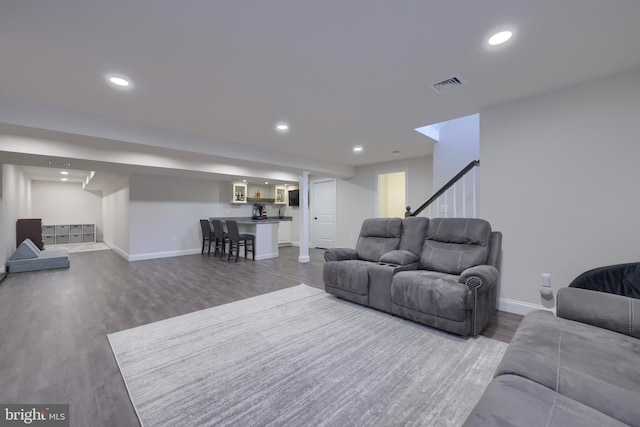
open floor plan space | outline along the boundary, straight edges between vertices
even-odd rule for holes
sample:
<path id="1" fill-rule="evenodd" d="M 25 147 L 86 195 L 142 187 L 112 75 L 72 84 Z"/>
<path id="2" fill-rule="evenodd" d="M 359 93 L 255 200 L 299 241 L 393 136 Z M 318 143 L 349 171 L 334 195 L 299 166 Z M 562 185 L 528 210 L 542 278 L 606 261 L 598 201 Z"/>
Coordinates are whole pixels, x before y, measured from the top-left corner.
<path id="1" fill-rule="evenodd" d="M 6 403 L 70 403 L 71 426 L 136 426 L 138 420 L 107 338 L 107 334 L 302 284 L 322 289 L 323 250 L 310 250 L 311 263 L 297 263 L 298 247 L 282 247 L 278 258 L 256 262 L 243 260 L 237 263 L 206 255 L 196 255 L 132 262 L 128 262 L 113 251 L 71 253 L 71 268 L 9 275 L 0 285 L 0 401 Z M 521 316 L 500 312 L 482 335 L 508 342 L 519 323 Z"/>

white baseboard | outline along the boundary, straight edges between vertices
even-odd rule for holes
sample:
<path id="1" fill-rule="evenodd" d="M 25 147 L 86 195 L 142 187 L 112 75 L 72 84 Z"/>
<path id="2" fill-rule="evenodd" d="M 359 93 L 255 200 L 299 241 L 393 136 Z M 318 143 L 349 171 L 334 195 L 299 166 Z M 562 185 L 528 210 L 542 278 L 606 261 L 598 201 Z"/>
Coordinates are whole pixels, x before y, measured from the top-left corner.
<path id="1" fill-rule="evenodd" d="M 173 257 L 179 256 L 199 254 L 201 251 L 201 247 L 196 249 L 192 249 L 173 251 L 159 252 L 131 255 L 127 256 L 129 261 L 136 261 L 154 259 Z"/>
<path id="2" fill-rule="evenodd" d="M 279 253 L 276 252 L 276 253 L 265 254 L 261 255 L 257 255 L 255 258 L 256 261 L 260 260 L 276 258 L 279 257 Z M 249 255 L 247 259 L 251 259 L 251 255 L 250 257 Z"/>
<path id="3" fill-rule="evenodd" d="M 499 298 L 497 304 L 497 308 L 498 310 L 512 313 L 521 315 L 525 315 L 532 311 L 539 310 L 545 310 L 552 311 L 555 315 L 555 309 L 549 309 L 541 305 L 533 304 L 521 301 L 504 298 Z"/>
<path id="4" fill-rule="evenodd" d="M 119 255 L 128 260 L 129 260 L 129 254 L 111 242 L 108 241 L 103 239 L 103 241 L 101 241 Z"/>

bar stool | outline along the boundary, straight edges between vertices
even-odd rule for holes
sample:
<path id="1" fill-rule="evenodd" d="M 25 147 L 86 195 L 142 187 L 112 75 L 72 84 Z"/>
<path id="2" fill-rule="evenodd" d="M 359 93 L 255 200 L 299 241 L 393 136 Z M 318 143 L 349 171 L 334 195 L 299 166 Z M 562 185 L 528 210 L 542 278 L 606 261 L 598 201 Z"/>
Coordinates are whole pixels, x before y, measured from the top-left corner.
<path id="1" fill-rule="evenodd" d="M 211 242 L 213 238 L 213 231 L 211 228 L 211 223 L 206 219 L 200 219 L 200 223 L 202 232 L 202 248 L 201 253 L 204 253 L 205 244 L 208 240 L 208 255 L 210 254 L 211 248 Z"/>
<path id="2" fill-rule="evenodd" d="M 245 259 L 247 256 L 247 251 L 252 252 L 252 259 L 255 260 L 255 236 L 252 234 L 239 234 L 237 222 L 233 220 L 226 221 L 229 244 L 228 262 L 235 248 L 235 261 L 238 262 L 239 250 L 243 245 L 245 249 Z M 251 242 L 251 249 L 248 249 L 248 243 Z"/>
<path id="3" fill-rule="evenodd" d="M 224 229 L 221 220 L 215 220 L 215 219 L 211 221 L 213 226 L 215 243 L 214 244 L 214 257 L 220 250 L 220 257 L 223 258 L 225 251 L 226 243 L 228 239 L 228 233 L 224 232 Z"/>

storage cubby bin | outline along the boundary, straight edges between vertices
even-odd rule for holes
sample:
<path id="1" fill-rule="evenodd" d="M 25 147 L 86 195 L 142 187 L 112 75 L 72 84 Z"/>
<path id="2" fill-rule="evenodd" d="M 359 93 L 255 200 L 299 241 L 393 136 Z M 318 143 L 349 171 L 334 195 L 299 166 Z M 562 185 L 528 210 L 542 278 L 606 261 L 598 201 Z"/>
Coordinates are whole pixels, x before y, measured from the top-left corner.
<path id="1" fill-rule="evenodd" d="M 44 245 L 76 244 L 81 243 L 95 243 L 95 224 L 58 224 L 54 225 L 42 225 L 42 238 Z"/>
<path id="2" fill-rule="evenodd" d="M 55 238 L 55 244 L 68 244 L 69 242 L 69 235 L 67 234 L 65 235 L 56 235 Z"/>
<path id="3" fill-rule="evenodd" d="M 55 225 L 55 234 L 60 234 L 60 235 L 69 233 L 69 225 Z"/>

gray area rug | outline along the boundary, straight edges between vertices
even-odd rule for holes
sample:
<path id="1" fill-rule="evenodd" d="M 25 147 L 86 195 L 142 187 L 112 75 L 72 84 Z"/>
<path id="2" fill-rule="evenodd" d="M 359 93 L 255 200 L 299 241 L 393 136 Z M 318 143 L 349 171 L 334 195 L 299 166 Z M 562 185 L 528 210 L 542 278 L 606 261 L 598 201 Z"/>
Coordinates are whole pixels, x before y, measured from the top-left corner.
<path id="1" fill-rule="evenodd" d="M 111 334 L 108 338 L 141 423 L 145 427 L 176 426 L 460 426 L 489 382 L 507 344 L 483 337 L 461 338 L 344 301 L 305 285 L 294 287 Z"/>
<path id="2" fill-rule="evenodd" d="M 87 243 L 69 244 L 51 245 L 47 245 L 45 249 L 57 249 L 64 248 L 68 249 L 69 253 L 86 252 L 102 250 L 110 250 L 111 248 L 102 242 L 96 242 L 94 243 Z"/>

